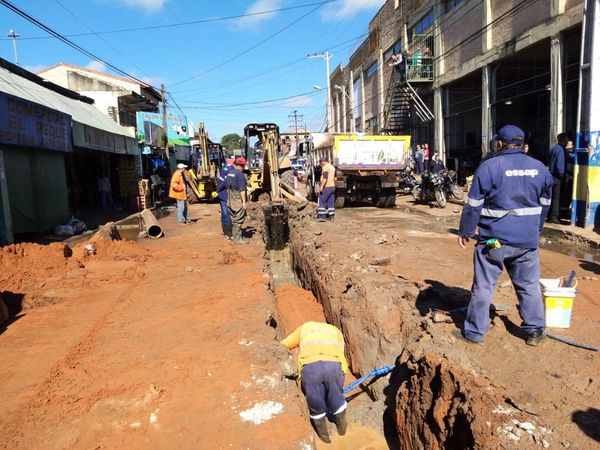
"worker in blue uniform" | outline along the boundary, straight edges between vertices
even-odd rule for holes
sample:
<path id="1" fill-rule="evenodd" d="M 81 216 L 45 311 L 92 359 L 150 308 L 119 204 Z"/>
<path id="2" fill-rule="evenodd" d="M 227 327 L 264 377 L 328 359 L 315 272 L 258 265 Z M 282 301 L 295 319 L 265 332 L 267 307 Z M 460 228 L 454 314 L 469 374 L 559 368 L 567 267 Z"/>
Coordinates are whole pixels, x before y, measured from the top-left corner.
<path id="1" fill-rule="evenodd" d="M 549 151 L 549 170 L 554 180 L 554 184 L 551 208 L 549 218 L 549 222 L 553 223 L 560 224 L 560 212 L 561 186 L 565 178 L 566 164 L 566 149 L 569 139 L 567 133 L 561 133 L 557 135 L 557 142 Z"/>
<path id="2" fill-rule="evenodd" d="M 521 327 L 526 335 L 527 344 L 536 345 L 544 338 L 545 318 L 539 279 L 539 238 L 552 199 L 553 178 L 542 163 L 523 153 L 524 132 L 514 125 L 506 125 L 497 133 L 498 151 L 495 157 L 483 162 L 476 171 L 461 217 L 458 242 L 463 250 L 479 226 L 479 235 L 474 252 L 474 275 L 469 306 L 461 336 L 469 342 L 481 343 L 488 330 L 490 321 L 489 311 L 497 280 L 505 267 L 515 288 L 520 307 Z"/>
<path id="3" fill-rule="evenodd" d="M 220 206 L 222 230 L 225 237 L 232 240 L 232 223 L 227 204 L 228 194 L 227 186 L 225 182 L 228 173 L 233 170 L 233 164 L 234 160 L 231 158 L 227 158 L 225 167 L 222 168 L 218 177 L 217 190 L 217 195 Z"/>

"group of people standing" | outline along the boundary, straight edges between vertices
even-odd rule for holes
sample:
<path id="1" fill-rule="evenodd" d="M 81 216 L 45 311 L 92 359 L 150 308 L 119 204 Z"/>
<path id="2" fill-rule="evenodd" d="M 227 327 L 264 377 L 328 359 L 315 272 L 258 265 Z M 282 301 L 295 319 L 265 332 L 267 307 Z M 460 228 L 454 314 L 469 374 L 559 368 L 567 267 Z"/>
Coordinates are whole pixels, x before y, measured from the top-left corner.
<path id="1" fill-rule="evenodd" d="M 221 210 L 221 223 L 224 236 L 238 244 L 247 244 L 248 242 L 242 235 L 242 225 L 246 217 L 247 203 L 247 181 L 243 170 L 247 163 L 244 157 L 228 158 L 225 166 L 221 169 L 218 179 L 216 190 Z M 172 176 L 169 189 L 169 197 L 177 201 L 177 220 L 180 225 L 187 225 L 191 223 L 187 196 L 189 187 L 186 181 L 185 172 L 188 168 L 187 164 L 179 163 L 176 170 Z"/>
<path id="2" fill-rule="evenodd" d="M 418 175 L 422 175 L 427 172 L 434 174 L 444 171 L 446 168 L 438 153 L 430 154 L 429 144 L 425 143 L 424 144 L 416 146 L 414 156 L 414 170 Z"/>

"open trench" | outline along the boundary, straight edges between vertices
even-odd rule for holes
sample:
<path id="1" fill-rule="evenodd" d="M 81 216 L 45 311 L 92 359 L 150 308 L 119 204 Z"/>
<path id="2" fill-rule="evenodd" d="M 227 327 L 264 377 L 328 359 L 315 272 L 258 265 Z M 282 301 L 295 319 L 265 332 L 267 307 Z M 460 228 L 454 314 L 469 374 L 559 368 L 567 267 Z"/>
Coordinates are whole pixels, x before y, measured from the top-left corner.
<path id="1" fill-rule="evenodd" d="M 514 442 L 508 431 L 510 424 L 527 422 L 532 416 L 521 408 L 516 408 L 504 386 L 495 385 L 493 379 L 481 373 L 470 361 L 465 350 L 457 347 L 456 339 L 446 334 L 433 332 L 431 319 L 417 308 L 436 304 L 440 295 L 435 286 L 425 286 L 392 273 L 384 267 L 352 268 L 335 255 L 325 236 L 313 225 L 313 212 L 309 208 L 302 212 L 294 211 L 290 221 L 290 242 L 284 250 L 267 252 L 266 257 L 276 298 L 275 320 L 280 339 L 305 321 L 322 319 L 338 327 L 345 336 L 346 353 L 352 374 L 359 377 L 378 367 L 395 364 L 395 370 L 387 376 L 369 379 L 347 396 L 349 420 L 361 429 L 360 436 L 368 429 L 374 440 L 370 448 L 434 449 L 503 448 L 545 448 L 547 436 L 535 431 Z M 443 299 L 457 302 L 459 307 L 465 300 L 458 291 L 455 299 Z M 339 447 L 322 448 L 365 448 L 341 443 Z M 543 423 L 538 421 L 538 430 L 544 430 Z M 315 313 L 314 303 L 319 306 Z"/>

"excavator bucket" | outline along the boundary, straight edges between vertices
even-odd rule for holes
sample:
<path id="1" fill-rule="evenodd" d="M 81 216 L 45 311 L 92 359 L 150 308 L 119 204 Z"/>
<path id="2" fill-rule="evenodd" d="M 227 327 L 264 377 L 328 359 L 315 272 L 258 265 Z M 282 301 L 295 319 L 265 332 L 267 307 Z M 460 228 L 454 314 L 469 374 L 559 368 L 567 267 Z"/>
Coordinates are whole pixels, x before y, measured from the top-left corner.
<path id="1" fill-rule="evenodd" d="M 288 224 L 289 206 L 281 202 L 270 202 L 262 205 L 263 212 L 265 220 L 265 236 L 266 246 L 268 250 L 280 250 L 284 248 L 289 239 L 289 229 Z"/>

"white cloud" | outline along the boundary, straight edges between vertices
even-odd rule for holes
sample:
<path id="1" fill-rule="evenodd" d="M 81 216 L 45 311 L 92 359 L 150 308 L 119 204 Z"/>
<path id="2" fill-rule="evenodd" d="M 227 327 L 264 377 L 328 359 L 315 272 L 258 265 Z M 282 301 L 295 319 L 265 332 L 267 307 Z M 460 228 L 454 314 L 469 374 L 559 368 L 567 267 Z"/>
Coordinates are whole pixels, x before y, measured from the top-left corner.
<path id="1" fill-rule="evenodd" d="M 37 64 L 35 65 L 27 65 L 23 66 L 24 69 L 28 71 L 33 73 L 37 73 L 47 68 L 48 67 L 47 65 Z"/>
<path id="2" fill-rule="evenodd" d="M 162 9 L 169 0 L 101 0 L 105 3 L 115 3 L 131 8 L 140 8 L 148 12 L 156 12 Z"/>
<path id="3" fill-rule="evenodd" d="M 107 68 L 105 64 L 101 62 L 94 60 L 90 61 L 85 67 L 85 68 L 101 72 L 105 72 Z"/>
<path id="4" fill-rule="evenodd" d="M 283 106 L 296 107 L 309 106 L 313 104 L 313 100 L 311 97 L 304 95 L 306 96 L 301 96 L 295 97 L 286 101 L 282 103 Z"/>
<path id="5" fill-rule="evenodd" d="M 245 14 L 252 14 L 264 11 L 268 11 L 281 8 L 282 0 L 256 0 L 246 9 Z M 235 22 L 241 28 L 252 28 L 265 21 L 274 18 L 277 13 L 273 12 L 272 13 L 255 15 L 241 18 Z"/>
<path id="6" fill-rule="evenodd" d="M 322 18 L 325 20 L 334 21 L 338 21 L 352 19 L 359 13 L 365 12 L 378 9 L 384 4 L 386 0 L 339 0 L 341 1 L 334 2 L 326 6 L 322 13 Z"/>

